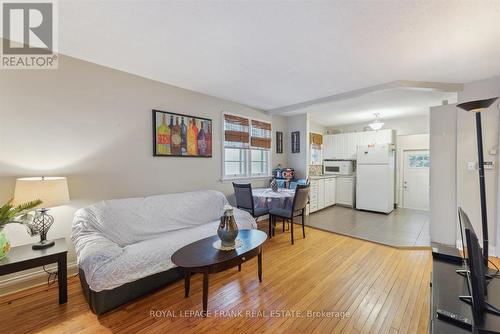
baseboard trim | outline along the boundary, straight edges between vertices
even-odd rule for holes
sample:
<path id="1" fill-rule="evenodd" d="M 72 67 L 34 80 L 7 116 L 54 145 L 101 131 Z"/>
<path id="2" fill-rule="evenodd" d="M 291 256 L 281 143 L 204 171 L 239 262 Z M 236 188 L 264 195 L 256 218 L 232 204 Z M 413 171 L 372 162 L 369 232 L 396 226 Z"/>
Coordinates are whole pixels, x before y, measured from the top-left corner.
<path id="1" fill-rule="evenodd" d="M 0 296 L 3 296 L 17 292 L 37 286 L 43 284 L 47 284 L 47 274 L 41 269 L 36 271 L 30 272 L 13 277 L 8 278 L 0 281 Z M 76 260 L 72 262 L 68 263 L 67 268 L 68 272 L 68 276 L 75 275 L 78 271 Z M 57 264 L 45 266 L 48 271 L 57 271 Z"/>

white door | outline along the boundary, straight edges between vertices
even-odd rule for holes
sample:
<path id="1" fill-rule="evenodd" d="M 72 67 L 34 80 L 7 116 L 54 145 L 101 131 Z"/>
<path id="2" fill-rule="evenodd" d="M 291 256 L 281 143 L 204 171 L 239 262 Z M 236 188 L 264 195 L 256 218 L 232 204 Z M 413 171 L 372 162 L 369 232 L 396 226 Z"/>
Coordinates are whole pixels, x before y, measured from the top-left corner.
<path id="1" fill-rule="evenodd" d="M 429 150 L 419 150 L 417 151 L 404 151 L 403 189 L 403 207 L 408 208 L 424 210 L 429 210 Z"/>

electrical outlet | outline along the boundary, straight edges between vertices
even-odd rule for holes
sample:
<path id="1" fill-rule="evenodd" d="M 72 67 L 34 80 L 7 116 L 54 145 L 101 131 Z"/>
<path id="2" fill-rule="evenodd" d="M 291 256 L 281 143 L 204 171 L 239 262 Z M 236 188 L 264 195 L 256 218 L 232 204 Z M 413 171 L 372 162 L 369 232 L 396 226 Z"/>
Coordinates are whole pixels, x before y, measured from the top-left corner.
<path id="1" fill-rule="evenodd" d="M 476 166 L 477 166 L 476 162 L 470 161 L 468 162 L 467 163 L 467 170 L 472 171 L 476 170 Z"/>

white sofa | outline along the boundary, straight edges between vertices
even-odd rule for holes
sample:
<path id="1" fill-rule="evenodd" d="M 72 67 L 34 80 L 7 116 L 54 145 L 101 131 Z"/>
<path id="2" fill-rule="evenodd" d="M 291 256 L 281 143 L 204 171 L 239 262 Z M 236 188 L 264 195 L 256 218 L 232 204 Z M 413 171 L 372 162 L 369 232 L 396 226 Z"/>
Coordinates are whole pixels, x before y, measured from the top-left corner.
<path id="1" fill-rule="evenodd" d="M 80 279 L 90 306 L 94 312 L 100 314 L 181 277 L 179 271 L 171 261 L 171 255 L 180 248 L 197 240 L 216 234 L 220 216 L 223 214 L 223 207 L 229 202 L 222 193 L 215 191 L 200 191 L 193 192 L 154 196 L 143 198 L 120 199 L 104 201 L 79 210 L 75 214 L 72 229 L 72 239 L 75 247 L 80 274 Z M 256 229 L 256 223 L 249 213 L 235 208 L 235 219 L 240 229 Z"/>

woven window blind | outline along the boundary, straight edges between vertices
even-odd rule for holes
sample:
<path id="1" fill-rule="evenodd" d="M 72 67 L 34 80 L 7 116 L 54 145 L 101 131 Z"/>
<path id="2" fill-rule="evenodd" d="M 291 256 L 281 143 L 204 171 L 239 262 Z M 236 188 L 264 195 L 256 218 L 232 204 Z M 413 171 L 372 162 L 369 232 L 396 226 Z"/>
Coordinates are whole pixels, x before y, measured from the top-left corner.
<path id="1" fill-rule="evenodd" d="M 249 119 L 237 116 L 232 115 L 224 114 L 224 147 L 233 148 L 249 148 L 250 130 L 250 123 Z"/>
<path id="2" fill-rule="evenodd" d="M 252 126 L 251 141 L 251 148 L 267 149 L 271 149 L 271 125 L 270 123 L 253 120 L 251 122 Z"/>

